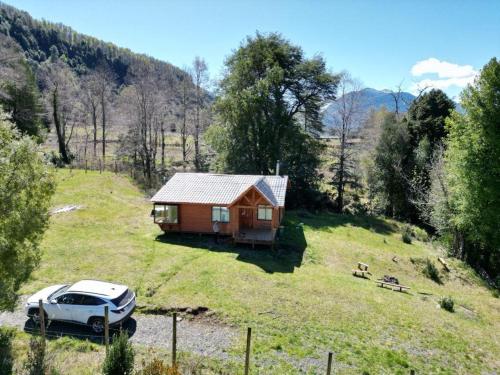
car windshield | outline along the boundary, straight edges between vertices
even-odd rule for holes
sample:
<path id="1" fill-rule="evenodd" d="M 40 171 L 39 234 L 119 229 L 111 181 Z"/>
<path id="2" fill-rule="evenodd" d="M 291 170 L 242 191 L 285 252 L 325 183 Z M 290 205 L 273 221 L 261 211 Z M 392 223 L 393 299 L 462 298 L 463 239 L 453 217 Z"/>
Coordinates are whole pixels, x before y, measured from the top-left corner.
<path id="1" fill-rule="evenodd" d="M 50 295 L 49 298 L 50 299 L 56 298 L 63 293 L 66 292 L 69 287 L 69 285 L 64 285 L 66 286 L 63 286 Z"/>

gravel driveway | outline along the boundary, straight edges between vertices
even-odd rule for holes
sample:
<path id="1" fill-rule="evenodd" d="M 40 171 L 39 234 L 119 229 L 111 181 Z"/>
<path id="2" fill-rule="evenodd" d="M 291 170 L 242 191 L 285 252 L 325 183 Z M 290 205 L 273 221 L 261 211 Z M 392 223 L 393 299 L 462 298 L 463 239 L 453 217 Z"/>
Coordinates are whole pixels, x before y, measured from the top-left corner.
<path id="1" fill-rule="evenodd" d="M 207 319 L 196 317 L 193 320 L 178 318 L 177 327 L 177 347 L 179 351 L 190 352 L 198 355 L 211 357 L 223 360 L 236 359 L 226 352 L 239 339 L 244 340 L 246 333 L 235 328 Z M 171 348 L 172 336 L 172 317 L 164 315 L 135 313 L 122 328 L 129 330 L 132 343 L 148 346 L 167 349 Z M 97 336 L 93 334 L 89 327 L 52 321 L 47 329 L 47 335 L 55 337 L 66 336 L 90 340 L 99 343 L 104 343 L 103 335 Z M 7 326 L 14 327 L 27 332 L 31 332 L 36 329 L 31 321 L 25 315 L 23 309 L 27 296 L 22 296 L 16 309 L 12 312 L 0 312 L 0 326 Z M 298 359 L 290 357 L 286 353 L 279 351 L 273 353 L 275 357 L 280 357 L 298 369 L 300 373 L 310 373 L 311 369 L 315 369 L 320 372 L 324 372 L 326 363 L 327 351 L 323 349 L 319 357 Z M 257 361 L 262 365 L 272 365 L 276 363 L 276 359 L 270 358 L 262 358 Z M 346 365 L 338 363 L 334 359 L 333 369 L 345 369 Z M 239 360 L 243 358 L 243 354 Z"/>
<path id="2" fill-rule="evenodd" d="M 179 351 L 191 352 L 200 355 L 214 357 L 226 360 L 229 356 L 226 351 L 241 332 L 228 326 L 198 319 L 193 320 L 178 318 L 177 327 L 177 347 Z M 155 347 L 170 348 L 172 339 L 172 316 L 144 314 L 137 313 L 122 327 L 129 331 L 133 343 Z M 58 336 L 71 336 L 79 338 L 87 338 L 93 341 L 103 342 L 102 336 L 93 335 L 91 330 L 87 327 L 59 322 L 52 322 L 47 329 L 47 335 Z M 0 312 L 0 326 L 11 326 L 29 332 L 35 329 L 32 323 L 25 315 L 23 309 L 27 296 L 22 296 L 16 309 L 12 312 Z"/>

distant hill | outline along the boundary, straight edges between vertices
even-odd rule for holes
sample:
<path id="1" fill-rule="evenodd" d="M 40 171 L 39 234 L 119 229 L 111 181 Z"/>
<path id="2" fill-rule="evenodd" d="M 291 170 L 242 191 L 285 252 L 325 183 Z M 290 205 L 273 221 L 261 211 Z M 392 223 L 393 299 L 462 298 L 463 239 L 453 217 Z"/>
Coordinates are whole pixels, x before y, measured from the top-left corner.
<path id="1" fill-rule="evenodd" d="M 360 110 L 361 114 L 365 114 L 372 110 L 378 110 L 384 107 L 390 111 L 394 111 L 396 107 L 394 98 L 389 90 L 378 90 L 371 88 L 367 88 L 360 90 L 361 95 L 360 98 Z M 328 127 L 332 125 L 334 117 L 336 113 L 335 103 L 328 103 L 323 109 L 323 118 L 324 124 Z M 399 105 L 399 109 L 402 113 L 407 111 L 411 103 L 416 97 L 410 93 L 401 91 Z M 350 97 L 354 93 L 349 93 L 345 95 Z"/>
<path id="2" fill-rule="evenodd" d="M 23 51 L 29 63 L 34 67 L 47 59 L 54 53 L 64 57 L 70 67 L 79 75 L 95 68 L 104 62 L 111 68 L 115 75 L 119 84 L 123 84 L 131 63 L 148 61 L 153 64 L 159 77 L 175 81 L 186 75 L 184 71 L 170 64 L 145 55 L 135 53 L 129 50 L 74 31 L 71 27 L 58 23 L 52 23 L 45 20 L 37 20 L 31 17 L 29 13 L 8 5 L 0 1 L 0 33 L 12 38 L 17 42 Z"/>

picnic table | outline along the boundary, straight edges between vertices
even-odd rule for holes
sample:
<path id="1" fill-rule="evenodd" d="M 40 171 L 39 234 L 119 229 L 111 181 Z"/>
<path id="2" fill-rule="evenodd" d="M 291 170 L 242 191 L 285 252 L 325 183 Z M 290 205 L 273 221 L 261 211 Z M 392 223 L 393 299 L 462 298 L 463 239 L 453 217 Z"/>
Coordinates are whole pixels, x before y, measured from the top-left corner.
<path id="1" fill-rule="evenodd" d="M 391 288 L 394 291 L 398 291 L 402 292 L 410 289 L 410 287 L 399 284 L 388 282 L 387 282 L 383 280 L 376 280 L 375 282 L 379 285 L 377 286 L 383 287 L 387 286 Z"/>

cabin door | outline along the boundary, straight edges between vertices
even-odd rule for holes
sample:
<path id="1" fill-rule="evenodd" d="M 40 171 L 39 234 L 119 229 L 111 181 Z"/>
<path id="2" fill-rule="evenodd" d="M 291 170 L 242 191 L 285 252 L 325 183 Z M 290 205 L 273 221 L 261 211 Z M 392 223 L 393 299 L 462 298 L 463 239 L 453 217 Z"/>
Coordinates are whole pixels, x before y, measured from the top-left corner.
<path id="1" fill-rule="evenodd" d="M 239 211 L 239 223 L 240 229 L 248 228 L 252 228 L 253 226 L 253 210 L 250 208 L 240 208 Z"/>

